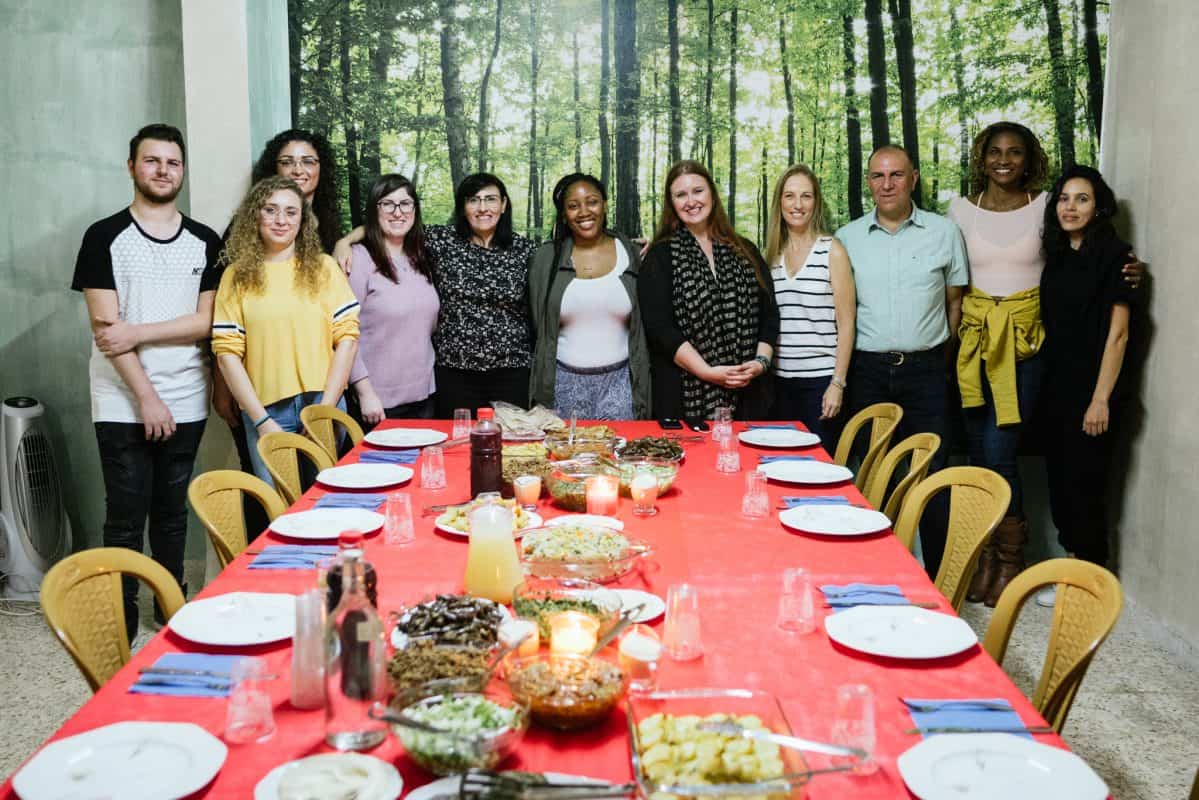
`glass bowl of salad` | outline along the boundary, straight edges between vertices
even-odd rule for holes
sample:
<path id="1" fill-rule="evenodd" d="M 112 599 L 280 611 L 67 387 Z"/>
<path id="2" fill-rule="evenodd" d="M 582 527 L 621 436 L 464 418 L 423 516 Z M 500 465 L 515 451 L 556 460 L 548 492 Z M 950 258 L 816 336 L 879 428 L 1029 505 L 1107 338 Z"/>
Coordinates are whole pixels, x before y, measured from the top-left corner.
<path id="1" fill-rule="evenodd" d="M 548 642 L 550 638 L 549 617 L 558 612 L 569 610 L 578 611 L 599 620 L 601 631 L 607 630 L 617 621 L 622 607 L 621 596 L 592 581 L 581 579 L 547 579 L 530 577 L 513 589 L 513 609 L 518 617 L 537 621 L 541 641 Z"/>
<path id="2" fill-rule="evenodd" d="M 518 544 L 521 563 L 526 574 L 538 578 L 568 579 L 572 578 L 605 583 L 616 580 L 631 571 L 641 559 L 650 556 L 654 550 L 649 543 L 628 536 L 607 526 L 581 522 L 572 523 L 529 529 Z"/>
<path id="3" fill-rule="evenodd" d="M 659 496 L 663 495 L 671 489 L 679 471 L 679 461 L 657 458 L 633 457 L 621 457 L 617 462 L 620 484 L 619 490 L 622 496 L 631 498 L 631 484 L 636 474 L 647 472 L 653 475 L 657 482 Z"/>
<path id="4" fill-rule="evenodd" d="M 391 729 L 415 763 L 437 776 L 457 774 L 473 768 L 493 769 L 512 753 L 525 734 L 529 723 L 529 709 L 526 703 L 506 693 L 491 690 L 482 692 L 457 692 L 425 697 L 397 709 L 403 717 L 436 730 L 421 729 L 392 721 Z"/>

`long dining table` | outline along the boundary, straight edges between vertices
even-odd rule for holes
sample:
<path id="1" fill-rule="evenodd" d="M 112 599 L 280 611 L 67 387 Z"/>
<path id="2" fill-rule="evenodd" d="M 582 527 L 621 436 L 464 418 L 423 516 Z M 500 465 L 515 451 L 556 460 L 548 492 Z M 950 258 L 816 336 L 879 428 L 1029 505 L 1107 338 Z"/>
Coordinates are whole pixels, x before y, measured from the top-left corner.
<path id="1" fill-rule="evenodd" d="M 774 510 L 783 495 L 843 494 L 856 504 L 866 502 L 851 483 L 818 488 L 770 483 L 771 516 L 753 519 L 740 515 L 746 471 L 756 467 L 758 456 L 778 453 L 740 444 L 742 473 L 723 473 L 716 470 L 717 442 L 685 442 L 686 455 L 673 489 L 659 499 L 657 516 L 634 517 L 630 500 L 621 498 L 618 513 L 629 534 L 653 544 L 652 558 L 612 586 L 647 590 L 664 597 L 670 585 L 686 581 L 699 589 L 704 652 L 701 658 L 689 662 L 661 661 L 658 688 L 718 687 L 764 690 L 776 695 L 796 734 L 828 739 L 839 684 L 865 684 L 872 689 L 876 704 L 878 769 L 873 775 L 832 774 L 816 776 L 806 789 L 811 799 L 911 797 L 896 768 L 896 757 L 920 741 L 901 697 L 950 698 L 1006 698 L 1027 726 L 1045 726 L 1045 721 L 988 654 L 977 645 L 958 655 L 926 661 L 909 661 L 867 656 L 832 643 L 821 624 L 804 636 L 780 630 L 775 623 L 783 568 L 794 565 L 810 570 L 815 584 L 863 582 L 898 584 L 910 601 L 936 601 L 940 613 L 955 614 L 916 560 L 890 532 L 854 538 L 812 537 L 784 528 Z M 290 641 L 248 648 L 216 648 L 192 644 L 167 627 L 152 639 L 51 737 L 52 741 L 122 720 L 191 721 L 219 737 L 225 724 L 226 699 L 131 694 L 140 669 L 171 651 L 261 655 L 278 678 L 270 685 L 277 731 L 264 743 L 230 745 L 227 759 L 213 781 L 193 798 L 251 798 L 256 784 L 276 765 L 325 751 L 323 710 L 295 710 L 289 702 Z M 365 556 L 377 569 L 379 609 L 383 614 L 442 592 L 461 592 L 468 540 L 436 531 L 432 516 L 420 516 L 424 506 L 466 500 L 469 490 L 469 446 L 445 449 L 447 488 L 434 491 L 419 488 L 419 474 L 407 485 L 390 489 L 411 495 L 416 527 L 416 541 L 403 547 L 385 545 L 381 533 L 365 539 Z M 626 713 L 619 707 L 602 726 L 578 732 L 557 732 L 533 725 L 505 768 L 566 773 L 626 782 L 631 776 Z M 249 570 L 252 554 L 244 551 L 197 595 L 204 598 L 235 591 L 301 592 L 315 586 L 314 570 Z M 393 735 L 369 753 L 396 765 L 404 779 L 404 793 L 434 779 L 409 759 Z M 664 433 L 655 422 L 614 423 L 619 434 L 630 438 Z M 290 510 L 308 509 L 328 490 L 316 483 Z M 268 530 L 253 541 L 250 551 L 287 540 Z M 449 430 L 449 421 L 383 422 Z M 564 513 L 543 498 L 539 512 L 547 518 Z M 1036 735 L 1038 742 L 1066 748 L 1058 735 Z M 368 445 L 360 444 L 340 462 L 353 464 Z M 0 800 L 17 797 L 9 780 L 0 791 Z M 825 461 L 829 455 L 819 447 L 801 451 Z M 817 594 L 817 621 L 833 611 L 822 607 Z M 661 617 L 651 624 L 661 633 Z"/>

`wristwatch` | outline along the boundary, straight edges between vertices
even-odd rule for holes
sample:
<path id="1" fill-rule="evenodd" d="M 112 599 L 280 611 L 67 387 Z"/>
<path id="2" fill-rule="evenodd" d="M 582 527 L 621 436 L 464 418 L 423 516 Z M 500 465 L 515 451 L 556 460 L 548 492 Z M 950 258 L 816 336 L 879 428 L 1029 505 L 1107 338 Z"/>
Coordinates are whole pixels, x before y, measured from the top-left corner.
<path id="1" fill-rule="evenodd" d="M 839 389 L 844 390 L 847 388 L 847 383 L 845 380 L 838 378 L 835 375 L 830 378 L 830 384 L 838 387 Z"/>
<path id="2" fill-rule="evenodd" d="M 753 360 L 759 363 L 763 366 L 763 374 L 769 371 L 771 364 L 771 360 L 769 357 L 762 355 L 757 355 Z"/>

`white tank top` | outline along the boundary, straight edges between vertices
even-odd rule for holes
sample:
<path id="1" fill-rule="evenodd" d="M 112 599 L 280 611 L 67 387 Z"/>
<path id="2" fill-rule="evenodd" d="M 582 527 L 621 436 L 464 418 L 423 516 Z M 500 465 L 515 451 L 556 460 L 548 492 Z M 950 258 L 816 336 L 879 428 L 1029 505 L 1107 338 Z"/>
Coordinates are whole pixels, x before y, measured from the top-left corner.
<path id="1" fill-rule="evenodd" d="M 961 228 L 968 253 L 971 285 L 995 297 L 1004 297 L 1038 286 L 1045 263 L 1041 237 L 1048 194 L 1043 192 L 1022 208 L 1003 212 L 988 211 L 962 197 L 953 198 L 946 215 Z"/>
<path id="2" fill-rule="evenodd" d="M 820 237 L 814 242 L 804 264 L 794 277 L 788 277 L 782 254 L 771 273 L 780 316 L 780 330 L 774 362 L 776 374 L 784 378 L 809 378 L 833 375 L 836 359 L 837 335 L 835 309 L 829 269 L 829 260 L 832 237 Z"/>
<path id="3" fill-rule="evenodd" d="M 568 366 L 583 369 L 590 369 L 619 363 L 628 359 L 628 333 L 633 304 L 620 278 L 628 267 L 629 260 L 624 245 L 616 242 L 616 265 L 607 275 L 592 279 L 575 278 L 568 285 L 563 295 L 560 308 L 560 323 L 557 347 L 557 360 Z"/>

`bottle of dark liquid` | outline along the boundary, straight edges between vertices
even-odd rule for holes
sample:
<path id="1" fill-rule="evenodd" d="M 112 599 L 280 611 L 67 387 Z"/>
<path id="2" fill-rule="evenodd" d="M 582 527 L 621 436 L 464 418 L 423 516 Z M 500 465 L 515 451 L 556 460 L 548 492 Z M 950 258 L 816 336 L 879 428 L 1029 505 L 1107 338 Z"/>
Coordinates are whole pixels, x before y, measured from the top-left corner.
<path id="1" fill-rule="evenodd" d="M 342 593 L 336 608 L 328 619 L 325 635 L 326 650 L 325 673 L 326 743 L 339 750 L 364 750 L 379 745 L 387 736 L 386 724 L 369 717 L 367 713 L 373 703 L 385 701 L 388 691 L 384 628 L 378 615 L 366 596 L 361 550 L 343 549 L 340 566 Z"/>
<path id="2" fill-rule="evenodd" d="M 374 566 L 363 559 L 363 534 L 356 530 L 347 530 L 340 533 L 338 537 L 339 554 L 334 558 L 334 563 L 326 575 L 327 610 L 331 615 L 337 606 L 342 594 L 342 565 L 347 551 L 354 551 L 363 568 L 365 593 L 371 605 L 377 609 L 377 574 Z"/>
<path id="3" fill-rule="evenodd" d="M 502 476 L 502 432 L 500 427 L 494 420 L 494 409 L 482 408 L 477 411 L 477 420 L 470 433 L 471 457 L 470 471 L 471 481 L 471 496 L 476 497 L 483 492 L 501 492 Z"/>

